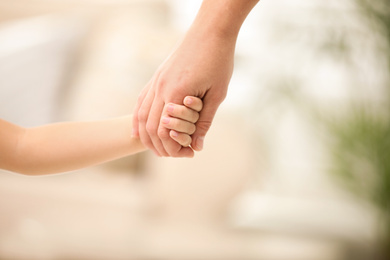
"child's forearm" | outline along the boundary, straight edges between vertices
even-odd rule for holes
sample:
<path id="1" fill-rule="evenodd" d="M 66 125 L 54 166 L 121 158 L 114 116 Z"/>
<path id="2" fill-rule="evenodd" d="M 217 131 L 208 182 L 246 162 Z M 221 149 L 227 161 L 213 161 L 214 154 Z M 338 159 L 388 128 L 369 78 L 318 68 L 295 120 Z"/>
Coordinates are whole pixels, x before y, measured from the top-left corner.
<path id="1" fill-rule="evenodd" d="M 8 166 L 9 170 L 21 173 L 35 175 L 61 172 L 73 170 L 113 160 L 145 150 L 141 142 L 137 139 L 131 138 L 132 124 L 131 116 L 99 121 L 85 122 L 74 122 L 60 123 L 26 129 L 22 137 L 20 138 L 18 147 L 14 158 L 15 162 Z"/>

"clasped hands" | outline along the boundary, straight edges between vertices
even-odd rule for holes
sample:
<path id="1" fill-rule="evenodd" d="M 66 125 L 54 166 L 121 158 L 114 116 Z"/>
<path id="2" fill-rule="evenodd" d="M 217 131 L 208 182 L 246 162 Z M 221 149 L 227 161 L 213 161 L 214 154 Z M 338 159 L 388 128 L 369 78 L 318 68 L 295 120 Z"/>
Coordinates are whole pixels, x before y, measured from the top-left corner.
<path id="1" fill-rule="evenodd" d="M 190 32 L 179 46 L 158 69 L 152 78 L 140 94 L 133 115 L 133 137 L 139 137 L 144 145 L 153 151 L 156 155 L 166 157 L 194 157 L 194 151 L 201 151 L 203 147 L 203 141 L 219 106 L 227 95 L 227 89 L 233 70 L 234 44 L 229 44 L 223 39 L 216 37 L 203 37 L 198 31 L 194 33 Z M 199 97 L 203 102 L 203 108 L 199 114 L 199 118 L 196 122 L 196 128 L 191 136 L 172 131 L 166 125 L 166 105 L 171 103 L 181 105 L 186 96 Z M 178 137 L 186 139 L 188 146 L 183 146 L 176 141 Z"/>

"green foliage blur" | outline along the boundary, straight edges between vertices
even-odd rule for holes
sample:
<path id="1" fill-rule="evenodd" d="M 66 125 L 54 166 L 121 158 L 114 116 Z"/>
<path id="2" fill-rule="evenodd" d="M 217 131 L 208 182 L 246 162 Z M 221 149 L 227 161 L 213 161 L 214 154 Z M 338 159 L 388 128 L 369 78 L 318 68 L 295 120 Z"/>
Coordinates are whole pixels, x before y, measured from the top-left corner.
<path id="1" fill-rule="evenodd" d="M 348 113 L 326 122 L 326 127 L 330 134 L 332 142 L 330 142 L 333 171 L 343 184 L 356 194 L 368 200 L 379 208 L 382 216 L 380 230 L 383 255 L 379 258 L 389 259 L 390 255 L 388 247 L 390 243 L 390 0 L 355 0 L 361 18 L 371 29 L 371 36 L 376 42 L 375 46 L 376 60 L 384 70 L 383 91 L 383 102 L 367 101 L 352 102 L 348 104 L 347 109 Z"/>

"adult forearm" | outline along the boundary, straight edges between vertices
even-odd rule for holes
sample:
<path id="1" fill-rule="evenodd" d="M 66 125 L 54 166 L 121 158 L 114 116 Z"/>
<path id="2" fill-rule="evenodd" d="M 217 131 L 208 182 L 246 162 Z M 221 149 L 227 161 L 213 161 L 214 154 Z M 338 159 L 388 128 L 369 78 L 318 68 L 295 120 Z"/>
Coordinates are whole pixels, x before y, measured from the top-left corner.
<path id="1" fill-rule="evenodd" d="M 94 165 L 126 156 L 141 151 L 145 149 L 139 140 L 130 138 L 132 127 L 131 116 L 107 120 L 88 122 L 71 122 L 54 124 L 27 129 L 19 147 L 18 156 L 18 162 L 11 170 L 22 173 L 34 175 L 41 174 L 45 174 L 68 171 Z"/>
<path id="2" fill-rule="evenodd" d="M 221 37 L 227 40 L 235 41 L 241 27 L 247 16 L 254 7 L 260 0 L 204 0 L 193 24 L 191 29 L 200 30 L 204 31 L 208 37 L 213 36 Z"/>

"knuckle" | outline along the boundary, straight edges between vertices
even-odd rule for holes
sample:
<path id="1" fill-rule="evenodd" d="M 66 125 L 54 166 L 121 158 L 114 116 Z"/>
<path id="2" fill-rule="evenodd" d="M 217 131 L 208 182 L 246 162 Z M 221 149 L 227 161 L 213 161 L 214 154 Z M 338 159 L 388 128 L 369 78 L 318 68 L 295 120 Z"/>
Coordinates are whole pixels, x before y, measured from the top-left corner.
<path id="1" fill-rule="evenodd" d="M 138 112 L 137 116 L 139 121 L 139 122 L 144 123 L 147 121 L 147 117 L 148 115 L 145 110 L 141 109 Z"/>
<path id="2" fill-rule="evenodd" d="M 144 87 L 138 95 L 137 98 L 137 102 L 138 104 L 142 104 L 143 101 L 146 95 L 147 91 L 146 87 L 145 89 Z"/>
<path id="3" fill-rule="evenodd" d="M 149 135 L 154 135 L 156 133 L 157 129 L 156 125 L 150 122 L 149 122 L 147 123 L 146 124 L 146 130 Z"/>
<path id="4" fill-rule="evenodd" d="M 161 128 L 158 128 L 157 132 L 157 136 L 162 140 L 167 140 L 169 138 L 169 134 L 167 129 L 163 127 L 159 127 Z"/>

